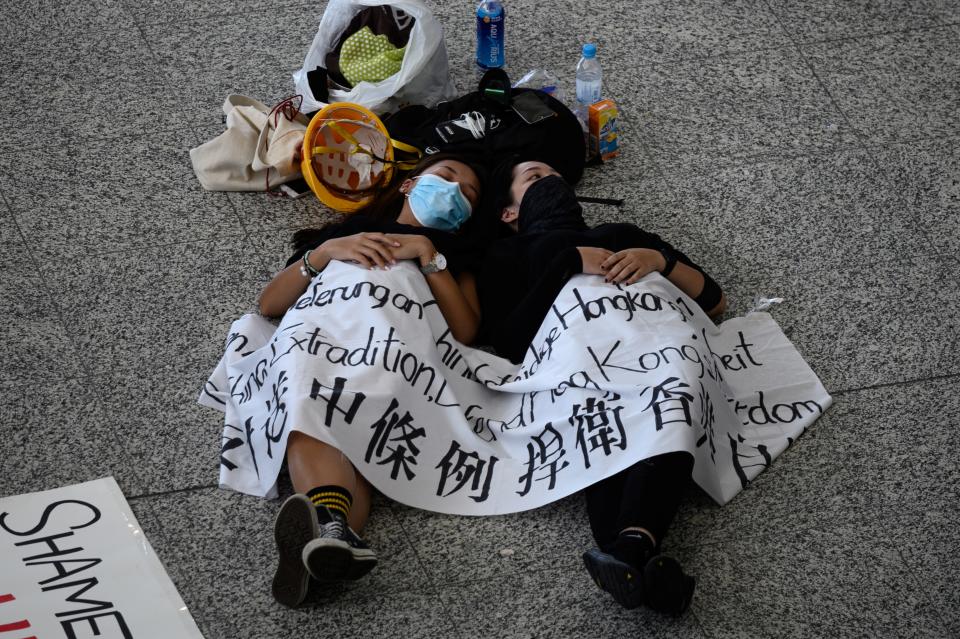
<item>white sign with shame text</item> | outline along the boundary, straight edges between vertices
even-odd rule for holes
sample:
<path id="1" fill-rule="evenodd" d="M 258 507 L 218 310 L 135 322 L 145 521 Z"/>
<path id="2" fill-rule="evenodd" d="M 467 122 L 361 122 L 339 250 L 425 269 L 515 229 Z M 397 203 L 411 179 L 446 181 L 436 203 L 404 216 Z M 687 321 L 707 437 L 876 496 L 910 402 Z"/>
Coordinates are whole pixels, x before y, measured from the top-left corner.
<path id="1" fill-rule="evenodd" d="M 0 636 L 21 639 L 30 637 L 75 639 L 98 636 L 115 638 L 202 639 L 200 631 L 141 529 L 115 480 L 110 477 L 75 485 L 0 499 Z"/>

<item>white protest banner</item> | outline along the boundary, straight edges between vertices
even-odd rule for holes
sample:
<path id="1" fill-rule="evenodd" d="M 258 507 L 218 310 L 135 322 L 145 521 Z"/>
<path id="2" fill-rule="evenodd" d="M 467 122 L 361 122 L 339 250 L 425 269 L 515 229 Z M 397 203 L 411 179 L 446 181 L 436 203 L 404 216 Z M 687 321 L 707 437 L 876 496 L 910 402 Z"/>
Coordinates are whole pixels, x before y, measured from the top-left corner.
<path id="1" fill-rule="evenodd" d="M 202 639 L 201 633 L 147 540 L 116 482 L 110 477 L 66 487 L 0 499 L 0 636 L 11 639 L 77 639 L 96 636 L 113 638 Z"/>
<path id="2" fill-rule="evenodd" d="M 716 326 L 686 295 L 657 273 L 629 286 L 610 285 L 597 276 L 575 276 L 558 295 L 521 365 L 454 341 L 423 276 L 409 262 L 381 272 L 333 261 L 310 285 L 277 327 L 259 316 L 247 315 L 233 323 L 223 358 L 200 394 L 200 403 L 225 411 L 220 485 L 255 495 L 273 495 L 290 431 L 298 430 L 341 449 L 367 479 L 388 497 L 409 505 L 440 512 L 479 515 L 515 512 L 537 507 L 566 496 L 643 459 L 673 451 L 690 451 L 695 457 L 694 480 L 720 504 L 730 500 L 830 406 L 831 397 L 768 313 L 756 313 Z"/>

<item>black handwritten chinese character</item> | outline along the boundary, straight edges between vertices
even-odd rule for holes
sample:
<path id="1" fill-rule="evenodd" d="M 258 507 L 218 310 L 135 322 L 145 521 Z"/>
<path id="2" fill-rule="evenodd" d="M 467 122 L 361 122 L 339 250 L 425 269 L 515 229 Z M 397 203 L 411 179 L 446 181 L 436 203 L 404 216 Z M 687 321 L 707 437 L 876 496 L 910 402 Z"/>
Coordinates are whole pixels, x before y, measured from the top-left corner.
<path id="1" fill-rule="evenodd" d="M 256 454 L 253 444 L 252 437 L 254 430 L 252 423 L 253 418 L 251 417 L 244 422 L 244 432 L 246 437 L 246 441 L 251 457 L 257 477 L 259 478 L 259 471 Z"/>
<path id="2" fill-rule="evenodd" d="M 446 497 L 460 490 L 470 482 L 470 492 L 480 491 L 480 495 L 470 495 L 470 498 L 477 502 L 485 501 L 488 497 L 495 464 L 500 460 L 495 456 L 491 456 L 489 460 L 481 459 L 478 453 L 464 451 L 457 442 L 453 441 L 449 450 L 435 468 L 441 469 L 441 476 L 437 490 L 437 496 Z M 449 478 L 457 483 L 444 494 Z"/>
<path id="3" fill-rule="evenodd" d="M 397 479 L 401 467 L 408 481 L 416 476 L 410 466 L 417 463 L 416 456 L 421 452 L 415 443 L 415 439 L 425 437 L 425 429 L 414 426 L 411 414 L 405 410 L 403 416 L 399 416 L 396 411 L 399 405 L 397 399 L 392 399 L 390 405 L 385 412 L 371 427 L 374 431 L 366 452 L 365 461 L 369 463 L 376 456 L 378 465 L 394 464 L 391 470 L 391 479 Z M 391 442 L 398 442 L 393 446 L 387 445 Z M 390 452 L 384 457 L 385 450 Z"/>
<path id="4" fill-rule="evenodd" d="M 714 439 L 714 429 L 716 420 L 714 406 L 709 394 L 701 381 L 699 395 L 701 414 L 701 426 L 703 433 L 696 443 L 698 448 L 705 443 L 709 444 L 711 459 L 715 464 L 716 445 Z"/>
<path id="5" fill-rule="evenodd" d="M 583 454 L 585 467 L 590 469 L 590 454 L 598 449 L 602 449 L 604 455 L 609 456 L 612 448 L 616 447 L 623 451 L 626 447 L 626 435 L 620 416 L 623 406 L 617 406 L 608 408 L 606 402 L 590 396 L 583 405 L 575 404 L 569 421 L 576 429 L 576 447 L 580 448 Z"/>
<path id="6" fill-rule="evenodd" d="M 691 426 L 692 422 L 689 408 L 694 396 L 682 389 L 691 388 L 688 384 L 681 382 L 675 377 L 670 377 L 656 386 L 647 388 L 652 389 L 652 396 L 649 404 L 645 407 L 643 411 L 653 408 L 657 431 L 661 430 L 664 425 L 672 423 L 681 423 Z M 668 386 L 677 382 L 672 388 Z M 644 389 L 642 395 L 648 389 Z"/>
<path id="7" fill-rule="evenodd" d="M 524 485 L 523 489 L 517 493 L 521 496 L 525 496 L 530 490 L 533 481 L 549 480 L 548 490 L 555 488 L 556 475 L 570 464 L 566 461 L 560 463 L 566 452 L 563 448 L 562 436 L 549 422 L 540 436 L 532 436 L 532 442 L 527 445 L 529 459 L 528 460 L 527 471 L 518 481 Z M 545 471 L 540 477 L 534 477 L 534 472 Z"/>
<path id="8" fill-rule="evenodd" d="M 267 441 L 267 455 L 272 459 L 272 443 L 279 443 L 285 431 L 287 419 L 286 405 L 282 398 L 288 391 L 286 371 L 280 371 L 276 383 L 272 384 L 272 397 L 266 403 L 266 407 L 269 413 L 263 427 Z"/>
<path id="9" fill-rule="evenodd" d="M 222 440 L 220 460 L 220 464 L 231 471 L 237 468 L 237 465 L 226 457 L 225 453 L 236 448 L 243 446 L 245 442 L 243 438 L 239 437 L 230 437 L 222 435 Z M 225 428 L 232 429 L 242 433 L 242 429 L 236 426 L 229 424 L 225 424 Z"/>
<path id="10" fill-rule="evenodd" d="M 759 466 L 761 470 L 769 466 L 772 460 L 765 444 L 758 444 L 754 446 L 748 443 L 742 436 L 738 434 L 736 439 L 728 433 L 732 455 L 732 459 L 735 471 L 744 489 L 750 481 L 746 475 L 745 469 L 751 468 Z M 745 465 L 744 461 L 752 462 Z"/>
<path id="11" fill-rule="evenodd" d="M 346 383 L 346 378 L 336 376 L 333 388 L 327 387 L 314 378 L 310 398 L 315 400 L 319 398 L 327 403 L 324 419 L 324 424 L 331 428 L 334 411 L 341 413 L 344 417 L 344 421 L 348 424 L 352 422 L 365 397 L 364 393 L 360 392 L 353 393 L 353 398 L 348 408 L 344 409 L 339 405 Z M 321 394 L 321 389 L 331 391 L 328 397 Z"/>

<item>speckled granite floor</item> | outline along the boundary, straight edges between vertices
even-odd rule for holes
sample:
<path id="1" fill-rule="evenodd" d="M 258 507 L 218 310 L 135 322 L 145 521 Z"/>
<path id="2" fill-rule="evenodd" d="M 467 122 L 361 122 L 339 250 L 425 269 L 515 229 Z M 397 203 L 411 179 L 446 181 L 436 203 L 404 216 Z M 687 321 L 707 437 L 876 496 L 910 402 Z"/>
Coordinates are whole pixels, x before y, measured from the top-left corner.
<path id="1" fill-rule="evenodd" d="M 252 306 L 261 287 L 283 258 L 289 231 L 324 217 L 316 202 L 202 192 L 190 169 L 187 150 L 221 131 L 219 105 L 232 90 L 271 101 L 288 93 L 325 2 L 240 0 L 230 3 L 122 0 L 45 2 L 25 0 L 0 7 L 0 111 L 5 135 L 0 150 L 0 303 L 8 320 L 0 324 L 0 387 L 7 398 L 0 416 L 0 495 L 26 492 L 114 474 L 206 637 L 668 637 L 960 637 L 960 461 L 960 149 L 960 6 L 954 0 L 554 0 L 508 0 L 508 71 L 544 67 L 562 76 L 569 93 L 580 42 L 598 41 L 608 94 L 623 105 L 624 154 L 584 177 L 583 194 L 626 198 L 623 209 L 590 208 L 591 221 L 633 221 L 666 235 L 708 268 L 729 292 L 734 312 L 743 312 L 758 293 L 787 298 L 773 313 L 835 397 L 835 407 L 747 490 L 721 510 L 692 490 L 667 545 L 700 580 L 692 611 L 679 621 L 619 609 L 592 585 L 577 558 L 590 541 L 581 500 L 575 496 L 534 512 L 481 520 L 435 515 L 379 501 L 369 536 L 384 562 L 365 583 L 318 595 L 315 607 L 289 612 L 269 597 L 274 504 L 216 489 L 219 415 L 194 404 L 231 320 Z M 445 26 L 451 63 L 461 91 L 472 83 L 472 2 L 433 2 Z"/>

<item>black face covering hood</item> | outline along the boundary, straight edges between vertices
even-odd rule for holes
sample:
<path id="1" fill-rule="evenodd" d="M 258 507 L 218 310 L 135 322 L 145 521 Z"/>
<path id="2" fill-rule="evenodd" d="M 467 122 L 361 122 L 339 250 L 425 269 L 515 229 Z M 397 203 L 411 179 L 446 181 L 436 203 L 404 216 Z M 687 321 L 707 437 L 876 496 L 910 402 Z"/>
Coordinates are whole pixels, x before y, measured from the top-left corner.
<path id="1" fill-rule="evenodd" d="M 588 228 L 583 218 L 582 206 L 577 202 L 573 188 L 560 176 L 548 176 L 538 180 L 531 185 L 524 194 L 519 208 L 518 229 L 521 234 L 536 232 L 560 230 L 584 230 Z"/>

